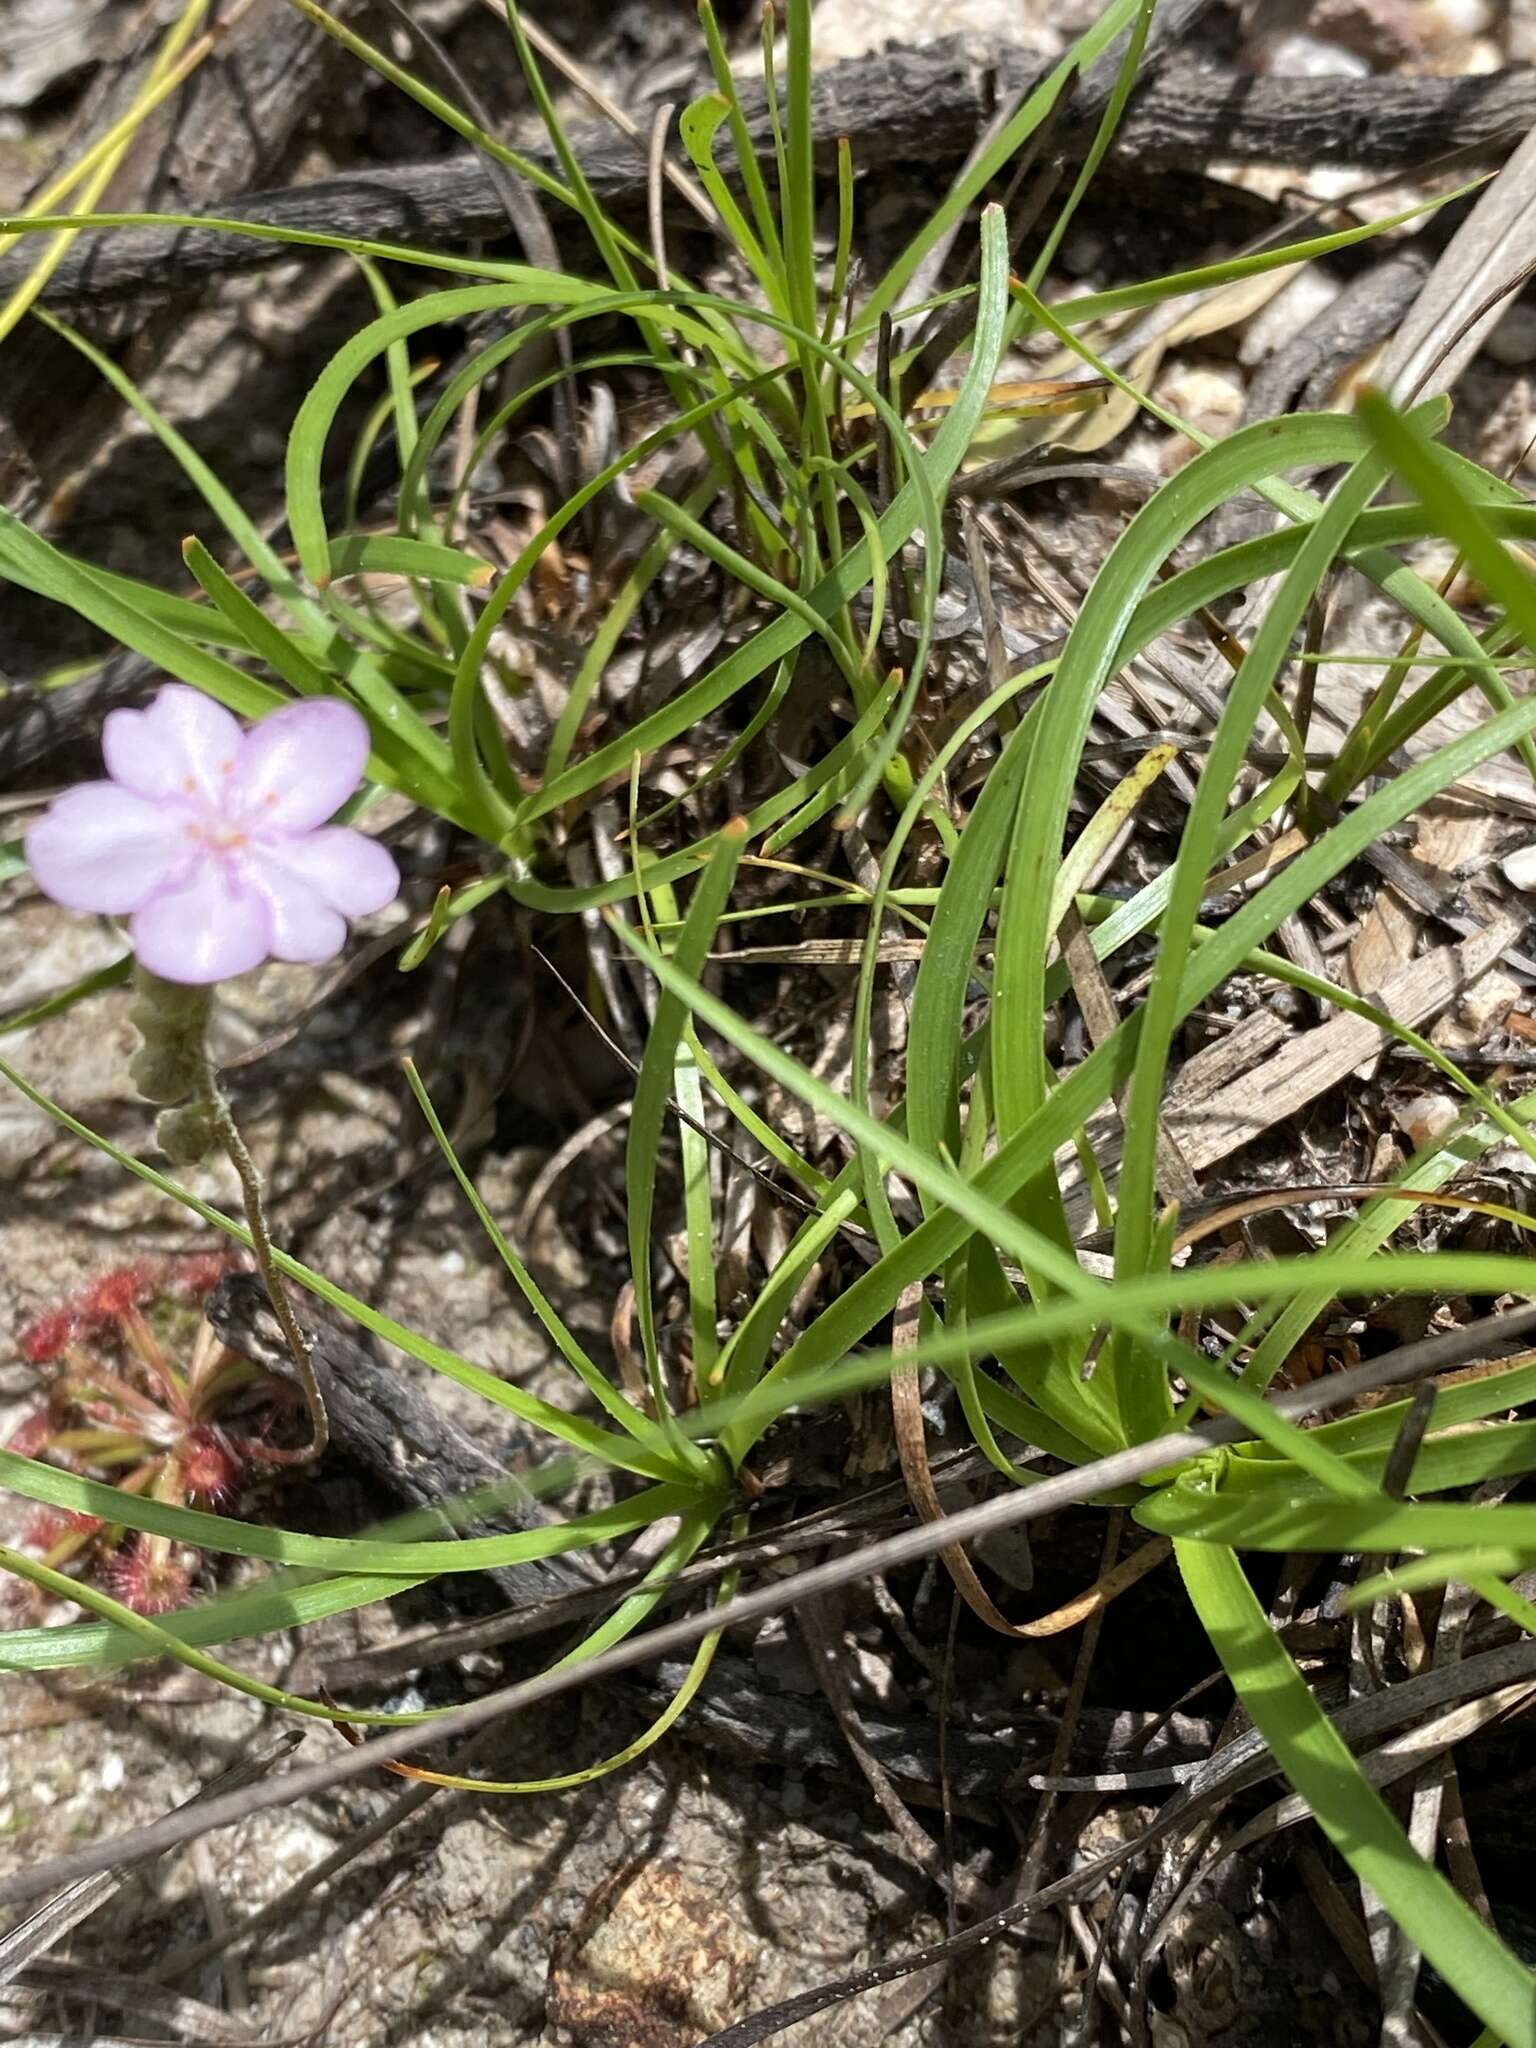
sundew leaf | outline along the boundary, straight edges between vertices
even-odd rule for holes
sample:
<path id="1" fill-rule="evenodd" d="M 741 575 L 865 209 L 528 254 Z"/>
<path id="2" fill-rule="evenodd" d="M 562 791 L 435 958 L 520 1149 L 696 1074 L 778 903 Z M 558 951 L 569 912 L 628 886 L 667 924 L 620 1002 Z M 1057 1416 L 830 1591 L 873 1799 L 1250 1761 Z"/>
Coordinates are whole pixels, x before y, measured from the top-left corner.
<path id="1" fill-rule="evenodd" d="M 404 1326 L 275 1246 L 272 1255 L 280 1271 L 379 1337 L 460 1384 L 518 1415 L 521 1420 L 605 1464 L 666 1481 L 681 1477 L 676 1466 L 647 1449 L 528 1393 Z M 16 1069 L 0 1059 L 0 1076 L 62 1127 L 148 1185 L 250 1250 L 250 1238 L 246 1227 L 89 1128 L 28 1082 Z"/>

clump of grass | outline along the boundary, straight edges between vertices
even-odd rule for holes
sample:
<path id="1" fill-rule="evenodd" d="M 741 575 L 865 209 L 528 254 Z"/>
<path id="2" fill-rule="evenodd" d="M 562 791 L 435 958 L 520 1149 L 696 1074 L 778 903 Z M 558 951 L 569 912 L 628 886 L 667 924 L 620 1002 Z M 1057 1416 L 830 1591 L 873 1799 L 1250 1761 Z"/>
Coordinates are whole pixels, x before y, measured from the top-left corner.
<path id="1" fill-rule="evenodd" d="M 1536 649 L 1536 598 L 1516 545 L 1536 535 L 1536 512 L 1486 471 L 1437 447 L 1443 404 L 1267 421 L 1209 446 L 1106 364 L 1099 344 L 1130 313 L 1379 233 L 1383 222 L 1051 305 L 1045 273 L 1013 278 L 1002 215 L 982 212 L 955 387 L 926 439 L 898 397 L 915 351 L 881 327 L 929 253 L 1047 118 L 1067 82 L 1126 32 L 1119 84 L 1129 86 L 1151 7 L 1116 0 L 940 205 L 890 270 L 849 292 L 855 185 L 841 177 L 831 277 L 817 263 L 807 0 L 790 0 L 773 156 L 761 167 L 706 3 L 718 90 L 686 111 L 679 133 L 750 287 L 736 297 L 696 290 L 602 211 L 571 152 L 514 9 L 510 33 L 562 163 L 534 182 L 586 224 L 604 276 L 311 235 L 364 264 L 381 311 L 322 370 L 292 425 L 285 483 L 294 568 L 111 361 L 68 332 L 186 468 L 247 573 L 234 577 L 201 539 L 185 551 L 201 600 L 106 575 L 0 518 L 0 570 L 250 717 L 293 695 L 339 694 L 371 720 L 374 778 L 479 842 L 478 872 L 422 915 L 405 966 L 499 893 L 544 918 L 604 916 L 656 986 L 626 1144 L 629 1247 L 643 1384 L 622 1386 L 560 1317 L 480 1198 L 413 1070 L 419 1106 L 497 1252 L 586 1398 L 575 1413 L 510 1388 L 287 1258 L 283 1272 L 637 1490 L 557 1529 L 454 1541 L 373 1535 L 321 1540 L 119 1493 L 94 1476 L 0 1454 L 0 1482 L 25 1498 L 280 1567 L 266 1588 L 150 1624 L 103 1596 L 78 1630 L 13 1633 L 0 1660 L 24 1669 L 160 1650 L 293 1710 L 336 1719 L 345 1710 L 271 1691 L 206 1655 L 208 1646 L 383 1598 L 404 1582 L 625 1538 L 676 1515 L 663 1557 L 574 1655 L 590 1655 L 642 1626 L 675 1573 L 741 1505 L 737 1475 L 776 1417 L 914 1367 L 944 1374 L 1001 1479 L 1028 1488 L 1009 1441 L 1041 1446 L 1101 1495 L 1100 1470 L 1210 1410 L 1235 1417 L 1254 1442 L 1136 1473 L 1132 1515 L 1171 1540 L 1185 1588 L 1240 1699 L 1338 1851 L 1500 2040 L 1532 2040 L 1532 1976 L 1410 1844 L 1278 1642 L 1242 1566 L 1245 1550 L 1415 1554 L 1415 1584 L 1463 1580 L 1526 1630 L 1536 1618 L 1510 1581 L 1536 1557 L 1536 1510 L 1468 1505 L 1466 1489 L 1536 1467 L 1530 1423 L 1497 1420 L 1534 1391 L 1529 1365 L 1442 1394 L 1403 1488 L 1386 1483 L 1404 1403 L 1304 1430 L 1265 1397 L 1302 1335 L 1334 1296 L 1536 1294 L 1525 1257 L 1389 1249 L 1421 1204 L 1500 1139 L 1536 1155 L 1529 1098 L 1509 1103 L 1387 1018 L 1460 1092 L 1466 1107 L 1313 1258 L 1202 1263 L 1163 1198 L 1159 1124 L 1171 1052 L 1188 1017 L 1240 972 L 1378 1014 L 1268 950 L 1283 922 L 1421 806 L 1503 752 L 1536 771 L 1536 701 L 1511 695 L 1500 664 Z M 1043 335 L 1198 446 L 1130 521 L 1098 570 L 1060 654 L 1002 680 L 941 739 L 920 716 L 950 531 L 945 495 L 993 415 L 1004 347 Z M 1145 763 L 1114 814 L 1073 835 L 1076 776 L 1096 704 L 1119 671 L 1166 632 L 1270 578 L 1274 593 L 1234 663 L 1173 864 L 1122 902 L 1082 882 L 1162 764 Z M 823 819 L 863 820 L 879 850 L 874 873 L 806 900 L 865 912 L 848 1083 L 830 1086 L 706 984 L 720 936 L 757 907 L 741 890 L 747 860 L 797 863 L 798 843 Z M 599 621 L 538 765 L 512 759 L 486 686 L 523 687 L 500 630 L 592 505 L 688 436 L 700 453 L 686 496 L 629 491 L 650 532 Z M 552 380 L 616 365 L 650 374 L 667 417 L 562 500 L 499 575 L 455 537 L 474 469 Z M 1283 684 L 1299 627 L 1340 567 L 1377 586 L 1423 642 L 1417 668 L 1400 665 L 1315 783 Z M 606 663 L 675 552 L 686 546 L 738 591 L 747 629 L 706 671 L 595 744 L 588 735 Z M 719 1218 L 708 1147 L 722 1132 L 794 1186 L 803 1219 L 727 1327 L 714 1291 Z M 340 409 L 378 372 L 400 464 L 389 530 L 334 523 L 326 490 Z M 665 1132 L 679 1107 L 690 1375 L 680 1388 L 663 1355 L 651 1258 Z M 1155 934 L 1150 982 L 1073 1067 L 1051 1057 L 1049 1025 L 1083 969 Z M 900 1104 L 873 1109 L 871 1019 L 888 913 L 921 939 Z M 795 772 L 758 745 L 814 651 L 838 694 L 841 733 Z M 588 807 L 629 784 L 627 867 L 594 883 L 565 878 L 561 844 Z M 1462 547 L 1500 612 L 1478 632 L 1408 566 L 1403 550 L 1438 535 Z M 753 1106 L 743 1070 L 787 1092 L 846 1137 L 848 1163 L 828 1175 Z M 481 314 L 519 317 L 418 406 L 417 338 Z M 1084 1268 L 1066 1218 L 1064 1159 L 1087 1151 L 1114 1248 L 1111 1278 Z M 516 170 L 529 168 L 463 111 L 305 0 L 304 11 L 453 128 Z M 1276 530 L 1168 571 L 1189 536 L 1223 504 L 1255 489 L 1282 515 Z M 494 373 L 593 321 L 625 344 L 494 401 Z M 1220 923 L 1203 921 L 1225 871 L 1289 813 L 1299 838 Z M 787 1314 L 818 1262 L 851 1229 L 873 1254 L 802 1329 Z M 730 736 L 680 799 L 653 776 L 671 743 L 729 719 Z M 1396 765 L 1436 715 L 1471 691 L 1487 714 L 1458 738 Z M 998 754 L 969 809 L 948 799 L 945 773 L 983 731 Z M 239 1240 L 240 1227 L 54 1109 L 62 1123 Z M 1118 1104 L 1125 1142 L 1113 1180 L 1083 1134 Z M 384 615 L 350 578 L 407 578 L 413 616 Z M 721 795 L 727 767 L 751 759 L 762 794 L 737 818 Z M 1249 755 L 1266 714 L 1285 738 L 1279 767 Z M 907 879 L 917 839 L 936 852 L 937 881 Z M 1322 498 L 1288 479 L 1332 470 L 1343 478 Z M 888 1332 L 904 1304 L 915 1319 L 896 1355 Z M 1377 503 L 1394 472 L 1409 496 Z"/>

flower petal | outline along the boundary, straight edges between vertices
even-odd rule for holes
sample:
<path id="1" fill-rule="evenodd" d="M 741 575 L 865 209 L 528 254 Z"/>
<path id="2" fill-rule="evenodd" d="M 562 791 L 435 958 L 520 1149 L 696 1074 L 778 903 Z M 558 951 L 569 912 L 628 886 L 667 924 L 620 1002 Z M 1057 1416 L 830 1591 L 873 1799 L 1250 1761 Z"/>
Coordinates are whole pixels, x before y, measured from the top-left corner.
<path id="1" fill-rule="evenodd" d="M 139 962 L 166 981 L 201 985 L 219 981 L 255 968 L 272 950 L 272 921 L 265 893 L 223 859 L 204 857 L 181 885 L 160 891 L 131 919 L 130 932 Z"/>
<path id="2" fill-rule="evenodd" d="M 262 863 L 257 884 L 266 900 L 272 937 L 269 949 L 274 958 L 288 962 L 314 964 L 333 958 L 343 949 L 347 934 L 346 920 L 301 878 L 272 863 Z"/>
<path id="3" fill-rule="evenodd" d="M 138 910 L 186 861 L 185 816 L 177 806 L 157 804 L 105 780 L 81 785 L 63 792 L 26 836 L 26 853 L 35 880 L 45 894 L 68 909 L 120 915 Z"/>
<path id="4" fill-rule="evenodd" d="M 400 874 L 392 855 L 377 841 L 359 831 L 341 826 L 259 842 L 251 858 L 266 868 L 276 868 L 305 887 L 325 905 L 349 918 L 376 912 L 394 900 L 400 889 Z"/>
<path id="5" fill-rule="evenodd" d="M 367 723 L 357 711 L 336 699 L 316 699 L 290 705 L 268 716 L 244 737 L 236 769 L 228 784 L 229 815 L 243 817 L 253 830 L 304 831 L 324 823 L 355 792 L 363 775 L 370 744 Z"/>
<path id="6" fill-rule="evenodd" d="M 201 691 L 182 685 L 165 684 L 148 707 L 140 712 L 122 708 L 109 713 L 103 724 L 102 744 L 105 766 L 113 780 L 144 798 L 200 796 L 207 800 L 220 799 L 244 740 L 235 716 Z"/>

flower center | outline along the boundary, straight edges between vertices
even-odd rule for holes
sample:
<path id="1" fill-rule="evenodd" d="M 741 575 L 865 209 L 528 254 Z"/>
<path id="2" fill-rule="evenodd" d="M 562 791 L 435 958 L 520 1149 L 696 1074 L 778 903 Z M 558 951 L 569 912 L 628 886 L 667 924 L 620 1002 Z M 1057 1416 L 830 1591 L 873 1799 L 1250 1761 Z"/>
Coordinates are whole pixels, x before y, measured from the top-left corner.
<path id="1" fill-rule="evenodd" d="M 248 844 L 248 834 L 241 826 L 222 819 L 188 820 L 184 827 L 184 836 L 215 854 L 224 854 L 243 849 Z"/>

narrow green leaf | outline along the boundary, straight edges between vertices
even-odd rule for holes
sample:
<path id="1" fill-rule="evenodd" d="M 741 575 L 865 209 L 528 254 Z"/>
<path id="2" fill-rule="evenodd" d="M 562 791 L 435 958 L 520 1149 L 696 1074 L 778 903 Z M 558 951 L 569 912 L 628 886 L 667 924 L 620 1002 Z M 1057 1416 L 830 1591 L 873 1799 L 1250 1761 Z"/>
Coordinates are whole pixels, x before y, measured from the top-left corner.
<path id="1" fill-rule="evenodd" d="M 210 1551 L 341 1573 L 374 1573 L 388 1577 L 420 1577 L 445 1572 L 474 1571 L 553 1556 L 598 1544 L 698 1506 L 703 1496 L 698 1486 L 672 1484 L 653 1486 L 609 1508 L 513 1534 L 401 1543 L 381 1539 L 318 1537 L 243 1521 L 136 1495 L 0 1449 L 0 1486 L 25 1499 L 86 1514 Z"/>
<path id="2" fill-rule="evenodd" d="M 359 574 L 377 573 L 419 578 L 476 589 L 487 583 L 494 573 L 490 562 L 459 548 L 397 535 L 342 534 L 329 541 L 328 581 Z"/>
<path id="3" fill-rule="evenodd" d="M 678 1049 L 687 1019 L 687 1006 L 679 996 L 666 989 L 658 1002 L 636 1081 L 626 1149 L 626 1177 L 629 1248 L 636 1312 L 657 1415 L 666 1419 L 670 1413 L 658 1346 L 651 1275 L 651 1235 L 658 1156 L 672 1093 Z M 681 972 L 695 977 L 707 961 L 745 842 L 746 827 L 737 819 L 720 831 L 709 862 L 696 885 L 672 954 Z"/>
<path id="4" fill-rule="evenodd" d="M 1276 1635 L 1232 1553 L 1209 1545 L 1178 1543 L 1175 1553 L 1187 1590 L 1244 1707 L 1320 1826 L 1363 1883 L 1372 1889 L 1413 1942 L 1474 2012 L 1508 2041 L 1529 2048 L 1536 2039 L 1536 1980 L 1437 1871 L 1415 1853 L 1380 1794 L 1368 1783 L 1340 1735 L 1319 1707 Z"/>

